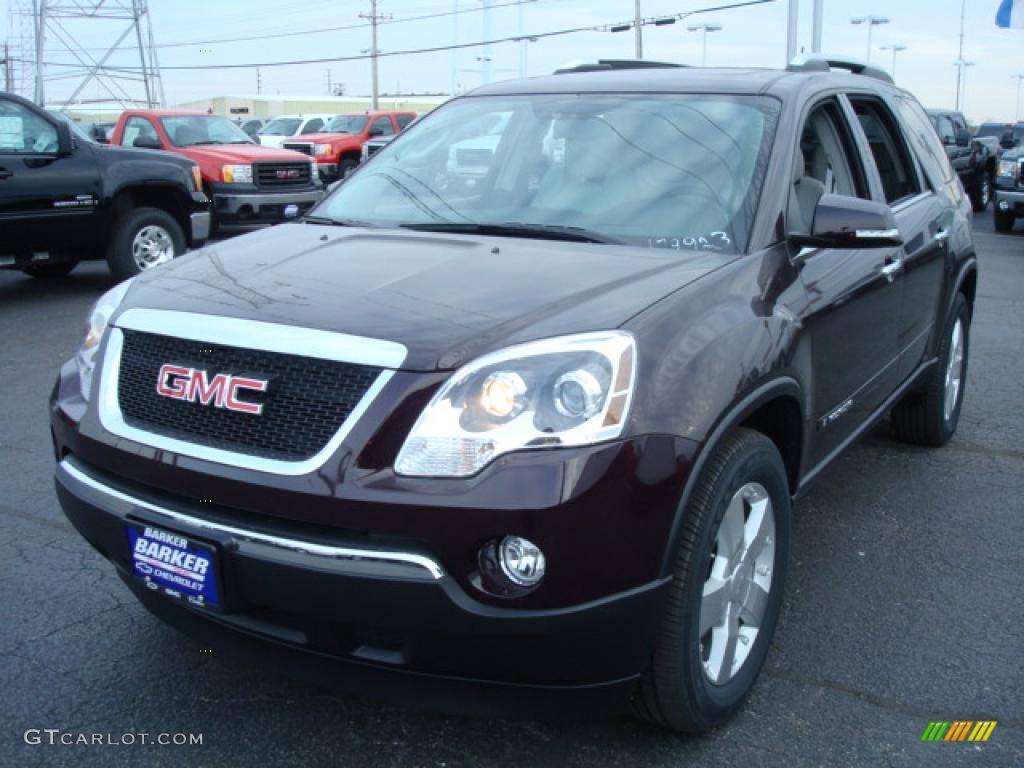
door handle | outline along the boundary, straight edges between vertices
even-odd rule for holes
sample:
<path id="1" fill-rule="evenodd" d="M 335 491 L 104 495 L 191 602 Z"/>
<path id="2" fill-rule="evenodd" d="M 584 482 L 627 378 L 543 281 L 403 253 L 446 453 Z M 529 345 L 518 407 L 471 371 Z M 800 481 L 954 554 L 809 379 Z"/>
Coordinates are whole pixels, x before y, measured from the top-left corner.
<path id="1" fill-rule="evenodd" d="M 14 175 L 12 171 L 10 171 L 6 168 L 0 167 L 0 180 L 8 178 Z"/>
<path id="2" fill-rule="evenodd" d="M 887 259 L 887 263 L 880 269 L 880 274 L 886 278 L 890 283 L 894 281 L 896 274 L 899 272 L 903 265 L 903 260 L 900 258 L 890 259 L 892 260 Z"/>
<path id="3" fill-rule="evenodd" d="M 951 232 L 947 229 L 940 229 L 934 234 L 934 239 L 936 242 L 941 244 L 946 242 L 951 236 Z"/>

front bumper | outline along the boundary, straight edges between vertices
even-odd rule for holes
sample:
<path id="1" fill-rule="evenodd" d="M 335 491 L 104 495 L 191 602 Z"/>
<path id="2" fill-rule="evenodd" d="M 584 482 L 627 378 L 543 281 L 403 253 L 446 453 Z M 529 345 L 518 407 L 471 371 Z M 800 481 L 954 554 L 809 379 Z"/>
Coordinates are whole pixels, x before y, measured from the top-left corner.
<path id="1" fill-rule="evenodd" d="M 394 673 L 401 672 L 527 688 L 607 689 L 624 695 L 643 667 L 653 640 L 667 579 L 661 579 L 628 592 L 590 603 L 556 610 L 527 611 L 483 605 L 466 594 L 429 553 L 408 545 L 401 548 L 369 546 L 324 534 L 311 542 L 258 525 L 241 526 L 198 515 L 181 503 L 126 484 L 68 455 L 58 464 L 55 481 L 58 497 L 71 523 L 111 563 L 148 608 L 177 626 L 209 623 L 296 650 L 312 652 L 335 662 Z M 125 529 L 128 522 L 154 526 L 217 545 L 225 610 L 215 613 L 149 592 L 133 574 Z"/>
<path id="2" fill-rule="evenodd" d="M 305 213 L 324 197 L 323 187 L 313 189 L 289 192 L 239 192 L 215 190 L 212 195 L 214 214 L 220 224 L 237 225 L 276 223 L 297 218 Z"/>
<path id="3" fill-rule="evenodd" d="M 1024 215 L 1024 192 L 1016 189 L 1009 189 L 997 187 L 994 191 L 994 200 L 996 208 L 1003 211 L 1012 211 L 1018 215 Z"/>
<path id="4" fill-rule="evenodd" d="M 192 242 L 197 244 L 205 242 L 209 237 L 211 222 L 211 214 L 207 211 L 190 213 L 191 231 Z"/>
<path id="5" fill-rule="evenodd" d="M 318 170 L 321 179 L 325 184 L 337 180 L 339 176 L 338 167 L 338 162 L 332 162 L 318 163 Z"/>

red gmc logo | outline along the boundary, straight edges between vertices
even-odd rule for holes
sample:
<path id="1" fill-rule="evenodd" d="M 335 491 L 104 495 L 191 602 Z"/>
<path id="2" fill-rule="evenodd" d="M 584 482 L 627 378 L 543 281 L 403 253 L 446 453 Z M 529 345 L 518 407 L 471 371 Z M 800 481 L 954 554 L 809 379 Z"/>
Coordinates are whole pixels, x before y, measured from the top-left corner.
<path id="1" fill-rule="evenodd" d="M 281 179 L 296 179 L 300 177 L 300 172 L 296 169 L 280 169 L 276 171 L 276 178 Z"/>
<path id="2" fill-rule="evenodd" d="M 156 389 L 158 395 L 217 407 L 239 412 L 260 415 L 263 409 L 263 404 L 252 403 L 238 399 L 239 390 L 266 391 L 269 381 L 220 373 L 210 378 L 205 370 L 166 364 L 160 367 Z"/>

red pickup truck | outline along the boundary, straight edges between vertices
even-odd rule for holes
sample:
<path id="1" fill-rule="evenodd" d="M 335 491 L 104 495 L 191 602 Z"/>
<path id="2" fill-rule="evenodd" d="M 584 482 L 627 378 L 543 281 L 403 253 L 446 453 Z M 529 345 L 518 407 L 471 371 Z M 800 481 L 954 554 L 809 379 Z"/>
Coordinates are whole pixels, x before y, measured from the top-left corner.
<path id="1" fill-rule="evenodd" d="M 211 202 L 214 229 L 219 225 L 247 225 L 278 222 L 296 217 L 313 206 L 324 195 L 323 186 L 309 157 L 284 149 L 277 149 L 256 144 L 234 123 L 225 117 L 199 112 L 171 110 L 129 110 L 121 114 L 111 137 L 111 144 L 169 151 L 189 158 L 199 165 L 205 191 Z"/>
<path id="2" fill-rule="evenodd" d="M 305 135 L 298 139 L 284 142 L 283 147 L 314 157 L 318 165 L 321 178 L 324 182 L 330 182 L 346 176 L 360 163 L 363 144 L 371 138 L 396 135 L 417 117 L 415 112 L 368 111 L 364 113 L 341 114 L 335 117 L 326 125 L 322 133 Z"/>

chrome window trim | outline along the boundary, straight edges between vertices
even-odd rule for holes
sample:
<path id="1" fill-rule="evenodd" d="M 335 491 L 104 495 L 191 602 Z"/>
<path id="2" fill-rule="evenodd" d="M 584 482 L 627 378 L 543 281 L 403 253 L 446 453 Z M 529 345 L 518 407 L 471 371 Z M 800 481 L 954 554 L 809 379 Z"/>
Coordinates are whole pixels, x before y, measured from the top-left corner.
<path id="1" fill-rule="evenodd" d="M 111 487 L 83 471 L 70 456 L 58 464 L 58 479 L 66 488 L 72 480 L 77 487 L 68 489 L 88 503 L 96 505 L 111 513 L 124 517 L 134 508 L 141 508 L 166 518 L 171 522 L 201 530 L 210 530 L 229 535 L 250 544 L 267 546 L 303 555 L 337 561 L 343 570 L 351 575 L 424 581 L 437 581 L 444 578 L 444 569 L 430 557 L 413 553 L 334 546 L 287 538 L 205 520 L 146 501 Z M 116 508 L 119 501 L 121 509 Z"/>
<path id="2" fill-rule="evenodd" d="M 108 333 L 99 376 L 98 413 L 102 427 L 112 434 L 144 445 L 211 462 L 278 475 L 297 476 L 317 471 L 335 452 L 405 359 L 407 351 L 404 345 L 394 342 L 300 327 L 177 311 L 132 308 L 121 313 Z M 264 458 L 206 446 L 158 434 L 128 425 L 119 407 L 118 390 L 123 339 L 122 328 L 234 347 L 317 358 L 384 368 L 339 429 L 318 453 L 306 459 L 295 461 Z"/>

